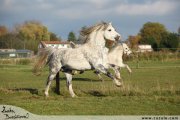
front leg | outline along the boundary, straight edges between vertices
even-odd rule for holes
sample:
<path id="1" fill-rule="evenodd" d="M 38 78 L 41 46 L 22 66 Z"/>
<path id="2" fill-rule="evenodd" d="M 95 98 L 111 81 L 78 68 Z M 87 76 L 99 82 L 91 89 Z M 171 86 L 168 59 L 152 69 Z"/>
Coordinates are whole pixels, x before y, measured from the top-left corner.
<path id="1" fill-rule="evenodd" d="M 131 74 L 132 72 L 131 68 L 126 64 L 126 68 L 127 68 L 129 73 Z"/>
<path id="2" fill-rule="evenodd" d="M 115 76 L 117 79 L 121 80 L 121 76 L 119 70 L 120 68 L 117 66 L 112 66 L 110 67 L 114 70 Z"/>
<path id="3" fill-rule="evenodd" d="M 113 80 L 117 87 L 118 85 L 118 87 L 122 86 L 122 83 L 118 80 L 109 72 L 107 70 L 103 65 L 99 64 L 99 65 L 95 67 L 96 70 L 104 74 Z"/>
<path id="4" fill-rule="evenodd" d="M 118 67 L 123 68 L 125 68 L 123 67 L 127 68 L 128 72 L 131 73 L 132 73 L 132 71 L 128 65 L 127 64 L 123 64 L 123 63 Z"/>
<path id="5" fill-rule="evenodd" d="M 96 71 L 94 72 L 103 83 L 104 81 L 104 80 L 99 71 Z"/>

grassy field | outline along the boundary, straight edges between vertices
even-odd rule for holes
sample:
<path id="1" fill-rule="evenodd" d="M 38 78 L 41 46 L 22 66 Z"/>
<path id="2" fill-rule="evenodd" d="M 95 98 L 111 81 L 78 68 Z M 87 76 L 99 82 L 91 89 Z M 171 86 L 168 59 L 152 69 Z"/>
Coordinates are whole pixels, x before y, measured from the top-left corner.
<path id="1" fill-rule="evenodd" d="M 55 87 L 55 81 L 53 81 L 50 92 L 50 98 L 45 98 L 43 94 L 48 72 L 46 68 L 41 76 L 34 76 L 31 71 L 31 65 L 0 65 L 0 104 L 5 104 L 18 106 L 23 108 L 33 113 L 41 115 L 180 115 L 180 61 L 174 61 L 162 62 L 154 61 L 148 61 L 140 62 L 137 70 L 137 62 L 129 62 L 130 67 L 132 67 L 133 73 L 132 75 L 129 75 L 127 71 L 124 69 L 121 70 L 124 86 L 120 88 L 116 87 L 110 79 L 104 76 L 105 82 L 101 82 L 95 74 L 91 71 L 86 72 L 80 75 L 75 75 L 73 78 L 73 86 L 75 93 L 80 97 L 76 98 L 71 98 L 66 88 L 64 75 L 62 73 L 60 74 L 61 80 L 61 95 L 57 95 L 54 91 Z"/>

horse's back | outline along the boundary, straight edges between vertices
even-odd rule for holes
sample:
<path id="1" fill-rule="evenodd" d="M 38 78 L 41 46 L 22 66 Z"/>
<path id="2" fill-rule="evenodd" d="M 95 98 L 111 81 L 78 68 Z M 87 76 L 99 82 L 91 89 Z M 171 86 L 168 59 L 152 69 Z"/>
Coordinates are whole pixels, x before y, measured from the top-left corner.
<path id="1" fill-rule="evenodd" d="M 67 66 L 72 69 L 81 70 L 91 69 L 91 65 L 90 64 L 85 57 L 83 53 L 81 48 L 77 48 L 73 49 L 70 49 L 66 50 L 63 57 L 62 56 L 62 61 L 63 65 Z"/>

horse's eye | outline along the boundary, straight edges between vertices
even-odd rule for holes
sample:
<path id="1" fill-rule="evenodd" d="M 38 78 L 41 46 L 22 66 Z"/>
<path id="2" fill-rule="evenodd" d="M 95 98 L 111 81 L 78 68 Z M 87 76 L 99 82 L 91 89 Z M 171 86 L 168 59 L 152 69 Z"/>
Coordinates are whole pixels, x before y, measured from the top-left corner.
<path id="1" fill-rule="evenodd" d="M 107 30 L 110 31 L 111 31 L 111 29 Z"/>

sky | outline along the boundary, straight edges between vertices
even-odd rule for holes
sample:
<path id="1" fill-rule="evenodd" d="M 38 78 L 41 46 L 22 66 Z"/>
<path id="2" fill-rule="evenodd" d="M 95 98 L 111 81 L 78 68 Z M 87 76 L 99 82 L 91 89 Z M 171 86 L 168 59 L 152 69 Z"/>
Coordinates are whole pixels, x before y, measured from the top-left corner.
<path id="1" fill-rule="evenodd" d="M 35 20 L 40 22 L 47 27 L 49 31 L 53 32 L 59 36 L 64 40 L 67 40 L 68 33 L 71 31 L 75 32 L 78 37 L 80 29 L 84 26 L 90 26 L 102 21 L 108 22 L 112 22 L 112 24 L 121 35 L 123 40 L 127 39 L 129 35 L 136 35 L 142 27 L 144 23 L 149 22 L 159 22 L 165 25 L 166 28 L 171 32 L 176 32 L 180 26 L 180 0 L 0 0 L 0 25 L 4 25 L 11 29 L 12 29 L 14 25 L 23 23 L 25 21 L 31 20 Z"/>

